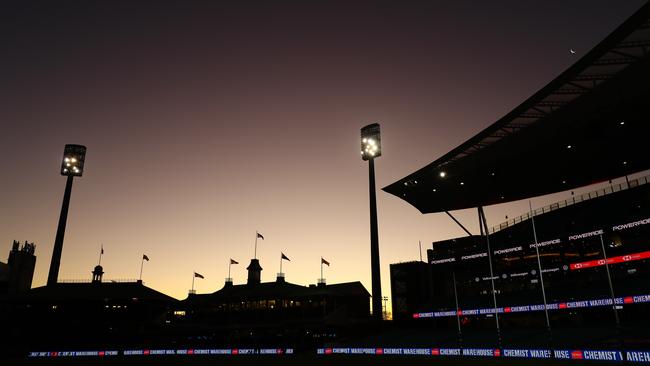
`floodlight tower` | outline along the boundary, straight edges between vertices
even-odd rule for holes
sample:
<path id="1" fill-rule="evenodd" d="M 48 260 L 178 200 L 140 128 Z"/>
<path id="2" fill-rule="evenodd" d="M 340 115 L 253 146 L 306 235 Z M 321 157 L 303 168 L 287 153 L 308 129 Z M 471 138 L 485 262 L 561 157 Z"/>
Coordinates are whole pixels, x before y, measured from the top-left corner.
<path id="1" fill-rule="evenodd" d="M 70 201 L 73 179 L 75 176 L 82 177 L 86 151 L 86 146 L 69 144 L 65 146 L 61 169 L 61 175 L 67 176 L 67 178 L 61 210 L 54 246 L 48 277 L 47 285 L 51 286 L 57 283 L 63 245 L 69 205 Z"/>
<path id="2" fill-rule="evenodd" d="M 366 126 L 361 129 L 361 156 L 364 161 L 368 161 L 369 165 L 369 190 L 370 212 L 371 262 L 372 290 L 372 301 L 373 317 L 378 320 L 382 320 L 382 298 L 380 274 L 379 244 L 378 235 L 377 213 L 375 179 L 374 162 L 375 158 L 381 156 L 381 143 L 380 128 L 379 124 L 375 123 Z"/>

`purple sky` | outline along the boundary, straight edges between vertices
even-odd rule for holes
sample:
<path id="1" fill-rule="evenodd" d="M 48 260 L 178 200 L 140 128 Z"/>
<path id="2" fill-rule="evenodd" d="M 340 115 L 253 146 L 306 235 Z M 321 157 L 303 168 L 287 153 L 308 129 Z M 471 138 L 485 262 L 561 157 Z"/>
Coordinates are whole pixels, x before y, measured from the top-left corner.
<path id="1" fill-rule="evenodd" d="M 13 239 L 35 241 L 38 255 L 34 286 L 45 284 L 65 181 L 58 173 L 63 145 L 71 142 L 88 146 L 85 175 L 75 181 L 60 274 L 61 279 L 89 279 L 102 242 L 106 253 L 102 261 L 107 278 L 137 278 L 142 252 L 152 259 L 145 264 L 144 279 L 148 285 L 178 298 L 185 297 L 195 270 L 206 277 L 195 284 L 199 293 L 220 289 L 231 257 L 242 263 L 232 269 L 236 284 L 244 281 L 256 229 L 267 237 L 258 247 L 263 281 L 273 281 L 278 270 L 281 250 L 292 260 L 282 266 L 290 282 L 305 284 L 317 281 L 321 255 L 333 264 L 324 271 L 329 283 L 361 280 L 370 290 L 367 164 L 359 158 L 359 128 L 373 122 L 381 123 L 383 155 L 376 163 L 378 189 L 435 160 L 508 112 L 576 61 L 644 3 L 640 1 L 454 1 L 452 6 L 441 2 L 315 1 L 232 2 L 238 5 L 191 6 L 179 3 L 141 2 L 141 6 L 120 6 L 116 1 L 84 6 L 70 2 L 45 5 L 16 5 L 0 11 L 0 148 L 6 164 L 0 172 L 0 253 L 7 253 Z M 427 248 L 430 242 L 464 234 L 446 215 L 422 215 L 406 203 L 380 191 L 378 200 L 383 292 L 390 295 L 388 264 L 418 258 L 418 239 Z M 487 208 L 488 224 L 495 225 L 526 210 L 527 202 Z M 477 232 L 476 212 L 458 212 L 458 217 Z M 562 195 L 532 200 L 536 207 Z"/>

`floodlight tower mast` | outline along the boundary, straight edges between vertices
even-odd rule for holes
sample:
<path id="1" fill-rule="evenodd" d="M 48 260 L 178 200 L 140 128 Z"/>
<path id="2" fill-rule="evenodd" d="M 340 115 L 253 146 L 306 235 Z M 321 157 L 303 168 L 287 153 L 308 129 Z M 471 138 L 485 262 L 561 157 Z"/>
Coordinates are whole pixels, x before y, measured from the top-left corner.
<path id="1" fill-rule="evenodd" d="M 65 146 L 63 159 L 61 167 L 61 175 L 67 176 L 67 178 L 61 210 L 54 246 L 53 253 L 49 270 L 47 285 L 52 286 L 57 283 L 67 219 L 73 181 L 74 176 L 82 177 L 85 159 L 86 147 L 81 145 L 75 145 L 69 144 Z"/>
<path id="2" fill-rule="evenodd" d="M 378 320 L 382 320 L 382 298 L 380 272 L 379 245 L 377 217 L 376 192 L 375 181 L 374 158 L 381 156 L 381 141 L 380 128 L 379 124 L 375 123 L 366 126 L 361 129 L 361 153 L 362 159 L 368 161 L 369 165 L 369 190 L 370 212 L 371 262 L 372 288 L 372 303 L 373 317 Z"/>

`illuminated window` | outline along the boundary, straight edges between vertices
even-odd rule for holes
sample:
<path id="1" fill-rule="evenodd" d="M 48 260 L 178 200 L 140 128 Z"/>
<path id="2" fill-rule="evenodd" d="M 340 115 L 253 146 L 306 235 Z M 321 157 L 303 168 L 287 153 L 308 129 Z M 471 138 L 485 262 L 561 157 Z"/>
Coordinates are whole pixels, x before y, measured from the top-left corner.
<path id="1" fill-rule="evenodd" d="M 187 313 L 183 310 L 178 310 L 174 311 L 174 316 L 181 317 L 185 316 L 186 314 Z"/>

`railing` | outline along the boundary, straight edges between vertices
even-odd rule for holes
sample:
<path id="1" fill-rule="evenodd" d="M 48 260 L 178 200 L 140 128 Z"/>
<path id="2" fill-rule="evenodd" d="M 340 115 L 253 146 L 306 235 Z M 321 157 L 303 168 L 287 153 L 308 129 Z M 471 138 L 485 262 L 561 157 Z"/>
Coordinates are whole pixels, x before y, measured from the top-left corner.
<path id="1" fill-rule="evenodd" d="M 129 279 L 122 278 L 118 279 L 104 279 L 100 282 L 105 283 L 130 283 L 143 282 L 137 279 Z M 63 279 L 56 281 L 59 283 L 92 283 L 92 279 Z"/>
<path id="2" fill-rule="evenodd" d="M 623 183 L 616 184 L 597 190 L 586 193 L 536 209 L 532 211 L 532 216 L 536 216 L 581 202 L 595 198 L 600 197 L 646 184 L 650 182 L 650 174 L 636 179 L 632 179 Z M 531 213 L 529 212 L 509 220 L 489 229 L 491 234 L 527 220 L 531 218 Z"/>

